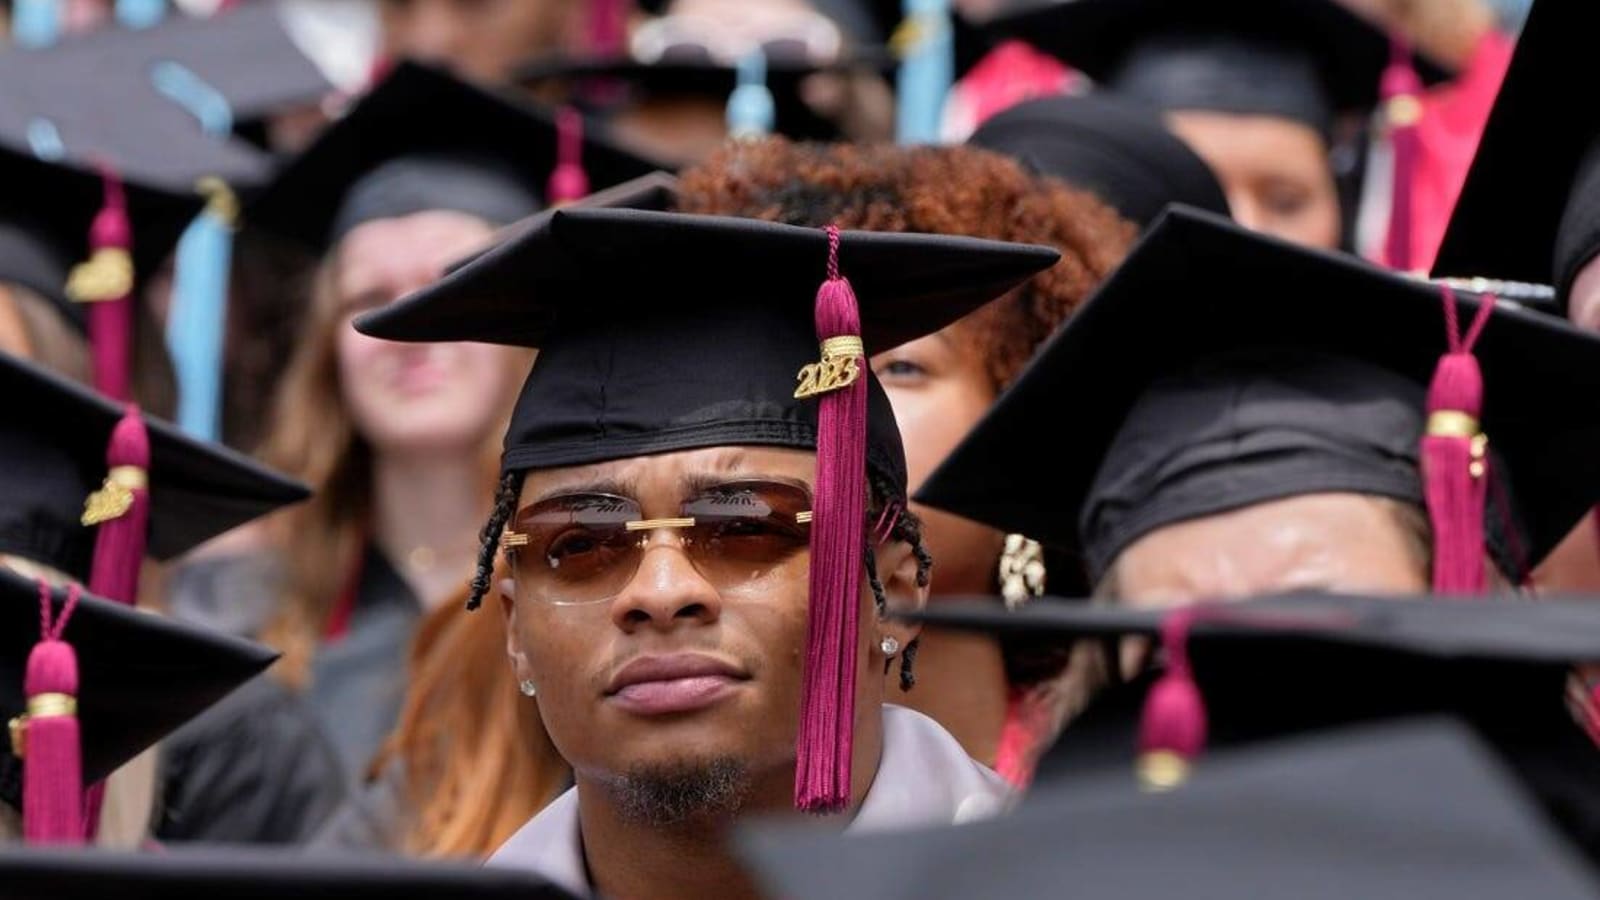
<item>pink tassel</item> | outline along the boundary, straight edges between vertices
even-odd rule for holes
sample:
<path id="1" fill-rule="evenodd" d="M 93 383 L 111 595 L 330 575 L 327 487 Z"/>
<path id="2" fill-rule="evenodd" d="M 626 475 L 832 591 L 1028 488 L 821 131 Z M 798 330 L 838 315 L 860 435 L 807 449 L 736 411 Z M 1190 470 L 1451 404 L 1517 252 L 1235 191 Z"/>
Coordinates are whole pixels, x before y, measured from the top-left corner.
<path id="1" fill-rule="evenodd" d="M 858 624 L 863 561 L 863 533 L 866 499 L 865 453 L 867 398 L 858 303 L 849 283 L 838 269 L 839 230 L 830 225 L 827 279 L 818 291 L 815 310 L 817 333 L 823 344 L 822 360 L 803 369 L 797 397 L 819 395 L 816 490 L 810 537 L 810 605 L 797 750 L 795 805 L 804 812 L 829 813 L 847 810 L 851 799 Z"/>
<path id="2" fill-rule="evenodd" d="M 1181 609 L 1165 617 L 1162 627 L 1162 643 L 1166 656 L 1166 671 L 1148 693 L 1142 715 L 1139 742 L 1138 769 L 1142 784 L 1153 790 L 1165 790 L 1178 786 L 1186 779 L 1190 765 L 1204 751 L 1207 735 L 1207 715 L 1202 696 L 1194 679 L 1187 654 L 1189 633 L 1198 615 L 1197 609 Z"/>
<path id="3" fill-rule="evenodd" d="M 1421 155 L 1421 141 L 1418 126 L 1422 110 L 1420 96 L 1424 86 L 1410 62 L 1410 48 L 1404 41 L 1391 39 L 1391 59 L 1382 76 L 1380 92 L 1383 99 L 1393 164 L 1392 170 L 1390 216 L 1385 247 L 1386 262 L 1391 268 L 1408 272 L 1413 268 L 1411 241 L 1414 229 L 1413 204 L 1415 178 Z"/>
<path id="4" fill-rule="evenodd" d="M 32 649 L 27 663 L 24 688 L 28 701 L 27 717 L 23 726 L 23 829 L 25 843 L 82 845 L 85 833 L 81 817 L 83 799 L 80 730 L 76 714 L 78 671 L 74 649 L 60 637 L 79 599 L 78 587 L 70 585 L 61 614 L 52 624 L 51 588 L 41 580 L 41 639 Z"/>
<path id="5" fill-rule="evenodd" d="M 140 571 L 145 554 L 149 509 L 147 477 L 150 453 L 148 433 L 138 408 L 129 403 L 124 415 L 113 429 L 107 449 L 108 474 L 102 487 L 87 499 L 82 522 L 87 526 L 98 526 L 89 584 L 91 593 L 132 606 L 136 604 Z M 98 829 L 99 813 L 105 790 L 104 782 L 89 786 L 85 799 L 84 821 L 88 838 L 93 839 Z"/>
<path id="6" fill-rule="evenodd" d="M 558 146 L 557 162 L 548 180 L 547 195 L 549 205 L 556 206 L 581 199 L 590 193 L 590 183 L 582 162 L 583 121 L 580 114 L 572 107 L 564 106 L 557 111 L 557 134 Z"/>
<path id="7" fill-rule="evenodd" d="M 121 180 L 109 166 L 101 166 L 105 201 L 92 223 L 89 238 L 91 258 L 75 267 L 69 277 L 67 292 L 75 301 L 89 304 L 88 324 L 95 389 L 112 399 L 126 401 L 130 396 L 134 277 L 132 258 L 132 231 Z"/>
<path id="8" fill-rule="evenodd" d="M 1484 529 L 1488 476 L 1487 438 L 1480 429 L 1484 387 L 1480 368 L 1471 350 L 1488 321 L 1495 299 L 1487 294 L 1465 338 L 1459 335 L 1455 293 L 1447 285 L 1443 289 L 1449 351 L 1441 358 L 1429 388 L 1427 402 L 1429 416 L 1421 450 L 1424 494 L 1434 538 L 1433 592 L 1437 594 L 1476 595 L 1485 591 Z"/>

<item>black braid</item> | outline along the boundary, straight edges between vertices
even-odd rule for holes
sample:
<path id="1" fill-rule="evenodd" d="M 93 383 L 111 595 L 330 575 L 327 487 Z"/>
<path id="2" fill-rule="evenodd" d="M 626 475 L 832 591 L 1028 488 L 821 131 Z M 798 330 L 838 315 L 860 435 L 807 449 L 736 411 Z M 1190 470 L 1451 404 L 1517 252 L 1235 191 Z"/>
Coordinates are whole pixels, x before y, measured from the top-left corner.
<path id="1" fill-rule="evenodd" d="M 495 557 L 503 529 L 514 513 L 521 491 L 524 473 L 519 471 L 503 474 L 495 495 L 492 510 L 480 534 L 480 546 L 475 574 L 470 584 L 467 609 L 476 610 L 490 589 L 494 569 Z"/>
<path id="2" fill-rule="evenodd" d="M 927 587 L 931 582 L 933 559 L 923 542 L 921 521 L 905 504 L 904 495 L 887 480 L 874 473 L 869 475 L 871 494 L 880 510 L 890 502 L 901 504 L 901 508 L 889 535 L 890 539 L 909 544 L 917 561 L 916 583 L 920 587 Z M 876 516 L 869 514 L 864 557 L 879 616 L 887 614 L 887 599 L 885 590 L 877 574 L 871 529 L 876 523 Z M 915 685 L 914 663 L 920 644 L 920 638 L 911 640 L 900 656 L 900 690 L 908 693 Z M 886 668 L 891 661 L 885 660 Z"/>

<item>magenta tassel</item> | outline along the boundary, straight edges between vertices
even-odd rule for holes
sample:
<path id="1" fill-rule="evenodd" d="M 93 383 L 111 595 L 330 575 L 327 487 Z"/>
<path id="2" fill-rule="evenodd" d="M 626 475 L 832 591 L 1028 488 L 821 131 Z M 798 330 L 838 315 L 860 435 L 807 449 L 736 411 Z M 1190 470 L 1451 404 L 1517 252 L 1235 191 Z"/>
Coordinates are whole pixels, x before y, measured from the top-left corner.
<path id="1" fill-rule="evenodd" d="M 810 605 L 797 750 L 795 806 L 805 812 L 828 813 L 843 811 L 850 806 L 859 610 L 863 562 L 863 533 L 867 490 L 865 466 L 867 379 L 863 370 L 850 381 L 821 395 L 819 406 L 815 498 L 810 537 Z M 818 339 L 860 338 L 860 315 L 854 291 L 838 269 L 839 231 L 829 226 L 828 276 L 817 294 L 815 311 Z M 850 365 L 865 367 L 858 347 Z M 824 365 L 830 356 L 825 348 Z"/>
<path id="2" fill-rule="evenodd" d="M 1430 384 L 1427 400 L 1428 421 L 1421 448 L 1424 494 L 1434 538 L 1433 592 L 1437 594 L 1476 595 L 1485 592 L 1484 527 L 1488 479 L 1487 439 L 1480 428 L 1484 386 L 1480 368 L 1471 350 L 1487 322 L 1495 300 L 1486 295 L 1466 338 L 1459 336 L 1454 292 L 1448 287 L 1443 287 L 1449 351 L 1440 360 Z"/>
<path id="3" fill-rule="evenodd" d="M 28 702 L 28 716 L 24 726 L 23 777 L 23 829 L 25 843 L 82 845 L 85 833 L 81 817 L 83 804 L 80 729 L 76 714 L 78 671 L 74 649 L 60 637 L 78 601 L 78 587 L 69 586 L 67 600 L 58 618 L 52 623 L 51 587 L 41 580 L 41 637 L 28 656 L 24 687 Z"/>
<path id="4" fill-rule="evenodd" d="M 1386 114 L 1392 163 L 1390 218 L 1385 247 L 1386 262 L 1391 268 L 1409 272 L 1413 267 L 1411 244 L 1414 227 L 1413 204 L 1415 178 L 1421 155 L 1421 139 L 1417 127 L 1422 111 L 1420 96 L 1424 86 L 1410 62 L 1410 48 L 1404 41 L 1391 40 L 1391 61 L 1383 73 L 1380 88 Z"/>
<path id="5" fill-rule="evenodd" d="M 557 162 L 548 180 L 547 189 L 547 200 L 550 206 L 557 206 L 581 199 L 590 193 L 590 183 L 582 162 L 583 122 L 580 114 L 573 107 L 563 106 L 557 112 Z"/>
<path id="6" fill-rule="evenodd" d="M 1166 671 L 1148 693 L 1142 715 L 1139 742 L 1139 767 L 1142 779 L 1150 788 L 1163 789 L 1174 787 L 1186 778 L 1189 765 L 1203 752 L 1207 735 L 1207 716 L 1202 696 L 1194 679 L 1187 653 L 1188 634 L 1200 612 L 1195 609 L 1179 609 L 1165 618 L 1162 628 L 1162 643 L 1166 656 Z"/>
<path id="7" fill-rule="evenodd" d="M 66 287 L 68 295 L 74 300 L 88 305 L 88 321 L 94 388 L 112 399 L 124 401 L 130 398 L 134 278 L 132 259 L 132 232 L 123 187 L 119 177 L 109 166 L 102 166 L 105 204 L 93 219 L 89 235 L 91 259 L 73 268 Z"/>

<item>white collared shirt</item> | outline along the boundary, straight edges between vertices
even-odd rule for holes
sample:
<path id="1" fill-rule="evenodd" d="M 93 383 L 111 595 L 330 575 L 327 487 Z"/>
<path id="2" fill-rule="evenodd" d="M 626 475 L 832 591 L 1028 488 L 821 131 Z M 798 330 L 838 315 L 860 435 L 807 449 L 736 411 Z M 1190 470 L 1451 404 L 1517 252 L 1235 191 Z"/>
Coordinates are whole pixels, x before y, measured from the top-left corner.
<path id="1" fill-rule="evenodd" d="M 883 705 L 883 749 L 877 773 L 847 832 L 869 832 L 954 824 L 991 817 L 1004 811 L 1013 795 L 1010 787 L 994 772 L 971 759 L 952 735 L 927 716 L 904 707 Z M 562 794 L 515 833 L 491 856 L 486 865 L 531 870 L 578 896 L 591 896 L 592 888 L 587 877 L 579 825 L 577 787 Z"/>

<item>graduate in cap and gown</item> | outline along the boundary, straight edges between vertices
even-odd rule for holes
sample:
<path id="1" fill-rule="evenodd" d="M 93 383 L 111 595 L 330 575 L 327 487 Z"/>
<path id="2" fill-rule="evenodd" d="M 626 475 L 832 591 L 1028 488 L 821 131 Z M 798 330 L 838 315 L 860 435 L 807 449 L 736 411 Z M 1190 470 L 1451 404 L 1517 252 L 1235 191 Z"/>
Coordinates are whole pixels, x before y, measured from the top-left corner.
<path id="1" fill-rule="evenodd" d="M 1239 0 L 1199 4 L 1175 0 L 1078 0 L 1010 14 L 990 24 L 993 30 L 1022 37 L 1092 77 L 1101 88 L 1127 101 L 1154 107 L 1215 172 L 1225 188 L 1234 217 L 1247 226 L 1310 246 L 1333 249 L 1344 244 L 1357 210 L 1341 199 L 1332 152 L 1341 141 L 1340 116 L 1350 113 L 1366 114 L 1378 106 L 1392 54 L 1387 35 L 1333 0 Z M 1394 60 L 1416 79 L 1409 54 Z"/>
<path id="2" fill-rule="evenodd" d="M 336 744 L 351 781 L 360 780 L 397 718 L 406 687 L 406 649 L 420 616 L 459 591 L 459 568 L 475 558 L 474 525 L 486 514 L 493 488 L 492 448 L 529 362 L 527 351 L 464 344 L 416 349 L 370 340 L 348 329 L 349 318 L 433 281 L 452 261 L 486 245 L 496 229 L 540 209 L 653 170 L 649 163 L 591 135 L 577 116 L 527 107 L 420 65 L 404 64 L 368 94 L 301 156 L 289 163 L 245 211 L 253 225 L 296 240 L 320 255 L 308 318 L 286 371 L 261 453 L 267 461 L 313 485 L 316 496 L 234 548 L 188 565 L 173 599 L 178 613 L 264 639 L 286 652 L 278 671 L 309 698 Z"/>
<path id="3" fill-rule="evenodd" d="M 925 598 L 930 565 L 914 514 L 905 508 L 906 465 L 892 411 L 864 354 L 938 329 L 1054 263 L 1055 250 L 964 238 L 799 228 L 751 220 L 629 210 L 559 210 L 544 223 L 455 271 L 432 288 L 357 321 L 361 331 L 391 340 L 491 340 L 540 348 L 505 437 L 501 482 L 474 583 L 473 604 L 493 594 L 508 619 L 508 653 L 523 692 L 536 699 L 551 739 L 573 767 L 577 784 L 508 840 L 490 864 L 532 869 L 579 894 L 729 896 L 751 893 L 721 842 L 728 826 L 746 816 L 800 809 L 857 831 L 966 820 L 1000 811 L 1008 792 L 999 777 L 971 760 L 949 734 L 923 715 L 890 704 L 882 671 L 898 670 L 901 690 L 914 687 L 913 633 L 882 618 L 890 608 L 916 606 Z M 503 547 L 512 577 L 491 585 L 492 564 Z"/>
<path id="4" fill-rule="evenodd" d="M 1544 314 L 1404 277 L 1347 257 L 1292 246 L 1195 211 L 1173 208 L 919 491 L 919 501 L 1023 534 L 1082 556 L 1088 587 L 1107 601 L 1141 606 L 1237 597 L 1300 587 L 1383 594 L 1468 593 L 1516 589 L 1600 495 L 1600 472 L 1587 463 L 1600 432 L 1600 406 L 1582 386 L 1600 358 L 1600 339 Z M 1042 407 L 1072 423 L 1076 439 L 1066 447 L 1019 444 Z M 1557 399 L 1539 379 L 1560 371 L 1572 389 Z M 1107 387 L 1091 394 L 1063 390 L 1091 376 Z M 1297 302 L 1283 303 L 1285 286 L 1293 285 Z M 1035 470 L 1051 473 L 1043 485 L 1030 479 Z"/>

